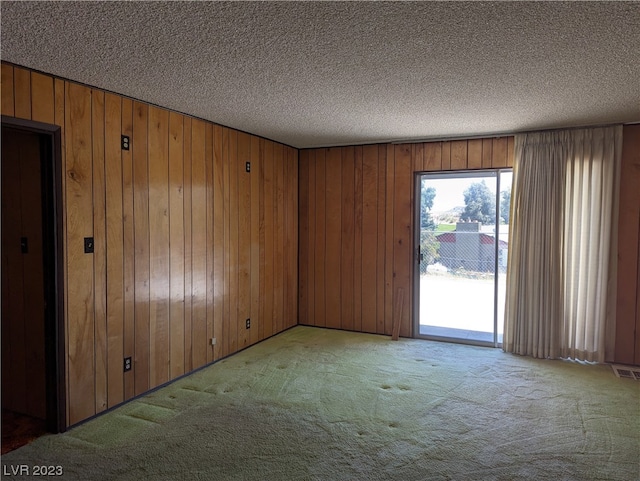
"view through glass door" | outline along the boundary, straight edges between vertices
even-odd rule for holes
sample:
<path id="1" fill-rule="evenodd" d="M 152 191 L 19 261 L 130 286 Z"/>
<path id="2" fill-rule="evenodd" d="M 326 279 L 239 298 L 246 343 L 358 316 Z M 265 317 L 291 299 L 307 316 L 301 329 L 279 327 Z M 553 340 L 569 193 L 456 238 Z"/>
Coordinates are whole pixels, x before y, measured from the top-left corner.
<path id="1" fill-rule="evenodd" d="M 417 178 L 417 239 L 418 250 L 416 299 L 418 303 L 417 332 L 422 337 L 495 346 L 501 345 L 505 298 L 508 245 L 509 213 L 512 175 L 510 170 L 422 175 Z"/>

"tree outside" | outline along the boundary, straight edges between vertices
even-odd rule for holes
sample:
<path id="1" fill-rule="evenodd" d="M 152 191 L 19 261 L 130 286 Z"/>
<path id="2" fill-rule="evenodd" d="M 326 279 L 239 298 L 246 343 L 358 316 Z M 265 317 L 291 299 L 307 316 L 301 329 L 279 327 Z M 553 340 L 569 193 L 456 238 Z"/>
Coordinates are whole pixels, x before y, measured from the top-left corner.
<path id="1" fill-rule="evenodd" d="M 486 184 L 484 180 L 471 184 L 464 192 L 465 209 L 460 217 L 460 221 L 473 222 L 479 222 L 485 224 L 494 224 L 496 214 L 495 201 L 495 196 Z"/>
<path id="2" fill-rule="evenodd" d="M 511 193 L 510 190 L 506 190 L 501 192 L 500 215 L 502 220 L 504 224 L 509 224 L 510 218 Z"/>

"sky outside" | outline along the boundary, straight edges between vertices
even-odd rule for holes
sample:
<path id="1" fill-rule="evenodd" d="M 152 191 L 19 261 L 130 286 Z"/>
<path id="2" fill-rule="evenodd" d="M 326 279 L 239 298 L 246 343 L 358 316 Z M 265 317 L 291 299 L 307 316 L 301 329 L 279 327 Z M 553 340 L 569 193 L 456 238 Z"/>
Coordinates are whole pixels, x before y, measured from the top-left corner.
<path id="1" fill-rule="evenodd" d="M 453 174 L 449 177 L 443 177 L 439 174 L 439 178 L 435 178 L 428 175 L 422 176 L 422 182 L 423 188 L 434 187 L 436 190 L 432 212 L 437 213 L 445 212 L 457 207 L 464 207 L 464 191 L 472 184 L 484 180 L 488 188 L 494 193 L 496 192 L 496 176 L 489 176 L 483 175 L 470 177 L 465 173 L 463 178 L 458 174 Z M 512 178 L 512 172 L 501 172 L 501 191 L 507 190 L 511 188 Z"/>

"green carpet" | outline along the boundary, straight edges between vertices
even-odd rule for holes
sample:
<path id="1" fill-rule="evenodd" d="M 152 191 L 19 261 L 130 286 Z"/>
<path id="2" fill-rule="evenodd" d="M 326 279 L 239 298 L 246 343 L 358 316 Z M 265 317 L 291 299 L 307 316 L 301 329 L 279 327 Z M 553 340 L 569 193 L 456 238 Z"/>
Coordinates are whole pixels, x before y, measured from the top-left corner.
<path id="1" fill-rule="evenodd" d="M 2 457 L 3 474 L 16 465 L 61 465 L 65 480 L 417 480 L 632 480 L 640 478 L 640 382 L 616 378 L 609 366 L 523 358 L 493 349 L 406 339 L 394 343 L 387 337 L 299 326 L 60 435 L 49 435 Z"/>

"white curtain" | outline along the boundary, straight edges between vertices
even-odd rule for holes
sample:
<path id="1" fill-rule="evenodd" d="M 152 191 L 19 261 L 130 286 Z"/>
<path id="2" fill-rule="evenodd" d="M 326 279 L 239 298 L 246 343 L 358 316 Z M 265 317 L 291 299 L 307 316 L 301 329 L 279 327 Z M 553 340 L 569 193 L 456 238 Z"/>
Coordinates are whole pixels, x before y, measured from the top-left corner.
<path id="1" fill-rule="evenodd" d="M 504 351 L 544 358 L 567 358 L 603 362 L 607 356 L 606 346 L 614 328 L 615 255 L 617 222 L 617 193 L 622 137 L 622 126 L 524 134 L 515 136 L 514 177 L 512 191 L 511 224 L 503 346 Z"/>

